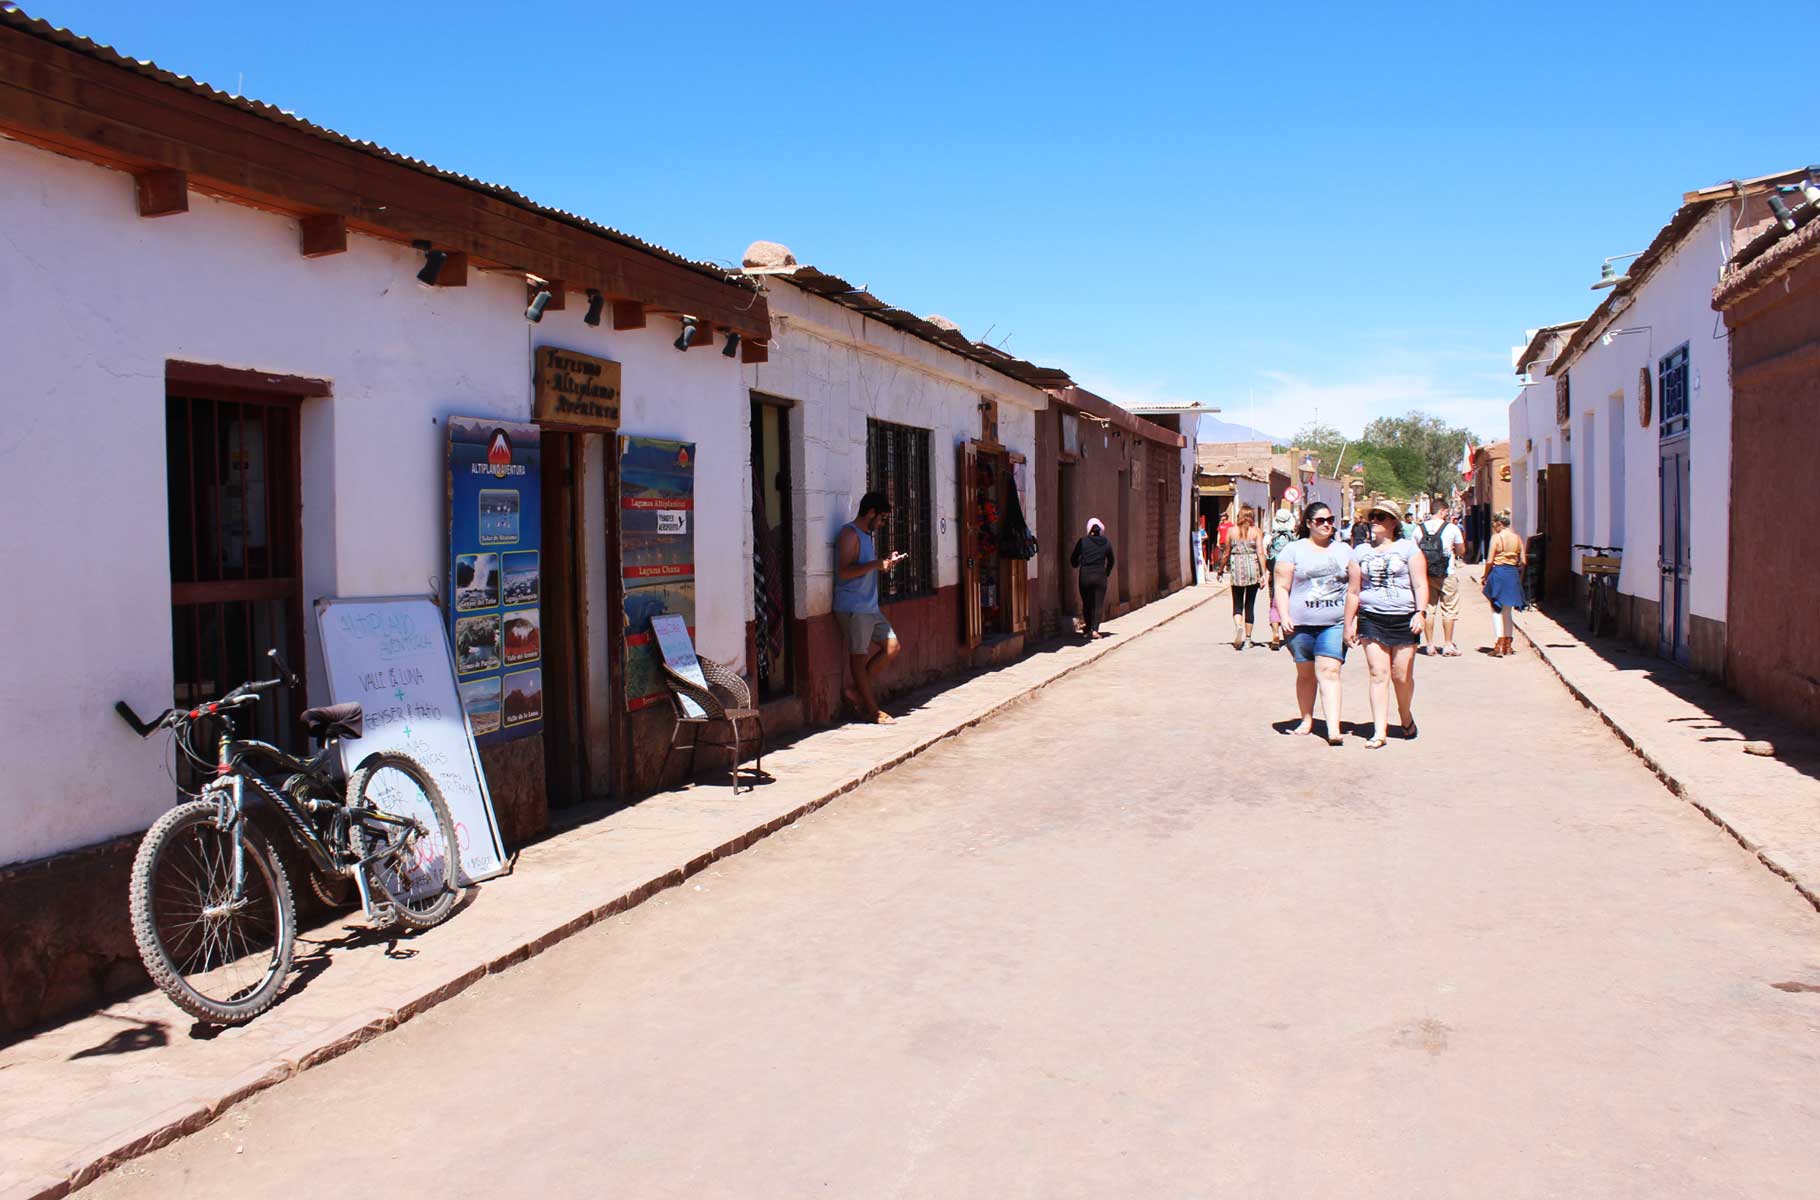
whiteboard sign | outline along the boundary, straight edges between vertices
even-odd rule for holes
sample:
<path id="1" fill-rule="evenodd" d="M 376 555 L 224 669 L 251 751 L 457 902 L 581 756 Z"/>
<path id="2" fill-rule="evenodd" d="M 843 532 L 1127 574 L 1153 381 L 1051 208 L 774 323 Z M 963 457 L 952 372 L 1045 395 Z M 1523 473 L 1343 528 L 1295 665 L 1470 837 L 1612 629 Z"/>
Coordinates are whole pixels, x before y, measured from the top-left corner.
<path id="1" fill-rule="evenodd" d="M 707 684 L 689 635 L 686 622 L 682 615 L 667 613 L 651 617 L 652 631 L 667 665 L 685 678 L 705 689 Z M 704 718 L 707 714 L 695 700 L 685 695 L 678 695 L 686 713 L 693 718 Z"/>
<path id="2" fill-rule="evenodd" d="M 379 750 L 399 751 L 416 759 L 437 779 L 454 820 L 460 848 L 459 873 L 463 885 L 496 875 L 503 869 L 505 855 L 471 730 L 456 689 L 453 658 L 442 613 L 431 599 L 421 597 L 323 598 L 316 605 L 331 698 L 335 703 L 360 702 L 364 711 L 363 737 L 342 742 L 343 765 L 351 773 L 365 757 Z"/>

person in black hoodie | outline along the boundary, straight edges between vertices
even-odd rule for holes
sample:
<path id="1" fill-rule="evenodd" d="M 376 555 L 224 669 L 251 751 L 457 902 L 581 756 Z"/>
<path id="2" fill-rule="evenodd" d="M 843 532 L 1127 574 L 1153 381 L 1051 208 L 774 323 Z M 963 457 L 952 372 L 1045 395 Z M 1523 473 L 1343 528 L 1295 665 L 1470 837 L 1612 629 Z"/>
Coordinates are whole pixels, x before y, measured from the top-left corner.
<path id="1" fill-rule="evenodd" d="M 1115 556 L 1110 542 L 1104 535 L 1104 525 L 1097 517 L 1087 522 L 1085 535 L 1077 540 L 1071 554 L 1070 564 L 1078 568 L 1079 588 L 1083 603 L 1083 631 L 1089 640 L 1104 637 L 1099 628 L 1110 573 L 1115 564 Z"/>

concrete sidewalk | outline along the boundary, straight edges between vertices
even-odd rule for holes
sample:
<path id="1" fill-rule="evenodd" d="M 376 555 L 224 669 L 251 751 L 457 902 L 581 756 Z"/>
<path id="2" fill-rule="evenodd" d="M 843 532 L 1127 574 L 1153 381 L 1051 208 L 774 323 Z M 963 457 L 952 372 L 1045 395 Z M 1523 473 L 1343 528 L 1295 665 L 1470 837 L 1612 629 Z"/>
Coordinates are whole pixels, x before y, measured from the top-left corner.
<path id="1" fill-rule="evenodd" d="M 1106 623 L 1107 640 L 1048 646 L 1017 662 L 934 692 L 898 699 L 896 725 L 842 727 L 811 734 L 766 756 L 765 767 L 774 781 L 734 797 L 722 772 L 690 787 L 660 794 L 524 849 L 511 876 L 480 885 L 448 924 L 413 939 L 375 937 L 356 913 L 301 933 L 294 977 L 275 1008 L 246 1027 L 221 1031 L 199 1028 L 155 991 L 34 1033 L 0 1050 L 0 1200 L 54 1200 L 120 1163 L 208 1125 L 238 1101 L 345 1052 L 593 924 L 676 885 L 717 859 L 737 852 L 863 783 L 1225 592 L 1212 586 L 1191 587 Z"/>
<path id="2" fill-rule="evenodd" d="M 1790 881 L 1815 907 L 1820 907 L 1820 740 L 1745 703 L 1736 696 L 1686 670 L 1610 638 L 1590 640 L 1576 616 L 1560 621 L 1533 609 L 1517 617 L 1523 637 L 1577 698 L 1600 715 L 1677 796 L 1683 797 L 1728 832 L 1772 870 Z M 1471 628 L 1489 629 L 1489 608 L 1473 587 Z M 1742 747 L 1767 743 L 1775 750 L 1772 758 L 1746 752 Z"/>

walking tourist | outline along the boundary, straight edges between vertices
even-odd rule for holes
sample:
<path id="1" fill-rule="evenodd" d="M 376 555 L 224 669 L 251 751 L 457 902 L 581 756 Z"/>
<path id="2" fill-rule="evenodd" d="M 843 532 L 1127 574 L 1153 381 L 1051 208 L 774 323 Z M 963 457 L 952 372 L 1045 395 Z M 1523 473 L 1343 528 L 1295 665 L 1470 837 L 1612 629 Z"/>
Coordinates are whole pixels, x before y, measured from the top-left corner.
<path id="1" fill-rule="evenodd" d="M 1104 636 L 1099 630 L 1110 572 L 1116 563 L 1112 544 L 1104 535 L 1104 523 L 1097 517 L 1087 521 L 1085 534 L 1074 545 L 1069 562 L 1078 569 L 1078 584 L 1083 606 L 1083 633 L 1089 641 Z"/>
<path id="2" fill-rule="evenodd" d="M 1393 684 L 1404 738 L 1413 740 L 1418 734 L 1412 711 L 1415 651 L 1427 606 L 1427 575 L 1421 552 L 1412 540 L 1399 537 L 1403 517 L 1394 503 L 1379 501 L 1369 507 L 1372 535 L 1370 543 L 1353 548 L 1345 615 L 1349 642 L 1364 645 L 1370 672 L 1369 691 L 1374 730 L 1366 745 L 1370 749 L 1382 748 L 1387 741 L 1390 691 Z"/>
<path id="3" fill-rule="evenodd" d="M 1266 581 L 1274 579 L 1277 559 L 1296 538 L 1296 522 L 1293 514 L 1288 507 L 1281 507 L 1276 512 L 1266 548 Z M 1281 649 L 1284 637 L 1281 620 L 1282 616 L 1278 606 L 1274 588 L 1266 584 L 1268 612 L 1272 633 L 1270 647 L 1273 651 Z"/>
<path id="4" fill-rule="evenodd" d="M 1273 580 L 1284 630 L 1296 670 L 1296 696 L 1300 720 L 1293 733 L 1303 736 L 1312 733 L 1314 704 L 1318 689 L 1326 724 L 1326 741 L 1331 745 L 1341 745 L 1341 667 L 1346 655 L 1345 612 L 1350 576 L 1351 550 L 1336 539 L 1336 518 L 1329 505 L 1316 500 L 1304 512 L 1300 538 L 1280 554 Z"/>
<path id="5" fill-rule="evenodd" d="M 1527 608 L 1522 579 L 1527 557 L 1523 540 L 1510 529 L 1511 516 L 1507 510 L 1499 510 L 1492 519 L 1494 531 L 1487 552 L 1487 561 L 1483 574 L 1482 590 L 1493 610 L 1495 642 L 1491 653 L 1495 658 L 1513 654 L 1513 611 Z"/>
<path id="6" fill-rule="evenodd" d="M 1237 509 L 1236 521 L 1230 533 L 1226 549 L 1225 564 L 1230 577 L 1235 632 L 1233 645 L 1236 650 L 1242 650 L 1252 639 L 1255 603 L 1263 573 L 1264 545 L 1262 533 L 1255 521 L 1250 506 L 1240 505 Z"/>
<path id="7" fill-rule="evenodd" d="M 1355 511 L 1354 522 L 1351 526 L 1347 540 L 1350 546 L 1355 549 L 1361 546 L 1368 545 L 1371 538 L 1371 526 L 1364 508 L 1360 508 Z"/>
<path id="8" fill-rule="evenodd" d="M 1450 514 L 1438 513 L 1417 524 L 1417 543 L 1426 562 L 1429 604 L 1432 610 L 1426 622 L 1429 655 L 1457 657 L 1460 653 L 1453 637 L 1459 613 L 1459 581 L 1457 575 L 1465 541 L 1463 532 Z M 1435 616 L 1438 612 L 1442 641 L 1437 645 Z"/>
<path id="9" fill-rule="evenodd" d="M 1207 536 L 1205 516 L 1196 519 L 1191 535 L 1193 567 L 1193 582 L 1197 585 L 1203 584 L 1206 578 L 1205 565 L 1205 543 Z"/>
<path id="10" fill-rule="evenodd" d="M 877 672 L 901 650 L 896 634 L 879 609 L 879 575 L 909 556 L 899 551 L 880 561 L 875 551 L 874 536 L 891 507 L 882 492 L 868 492 L 862 497 L 856 518 L 842 527 L 836 540 L 836 576 L 832 607 L 848 651 L 854 689 L 843 693 L 848 704 L 866 719 L 885 725 L 895 720 L 876 703 L 874 685 Z"/>

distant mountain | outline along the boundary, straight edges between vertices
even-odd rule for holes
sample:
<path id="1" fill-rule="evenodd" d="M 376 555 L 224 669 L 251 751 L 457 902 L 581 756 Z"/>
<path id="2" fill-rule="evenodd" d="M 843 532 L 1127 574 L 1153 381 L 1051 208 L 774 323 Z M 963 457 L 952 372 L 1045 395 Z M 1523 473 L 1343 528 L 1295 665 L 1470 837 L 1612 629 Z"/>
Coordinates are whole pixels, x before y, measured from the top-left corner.
<path id="1" fill-rule="evenodd" d="M 1212 415 L 1201 415 L 1198 440 L 1203 443 L 1266 441 L 1274 445 L 1287 445 L 1289 439 L 1281 438 L 1245 425 L 1227 421 Z"/>

